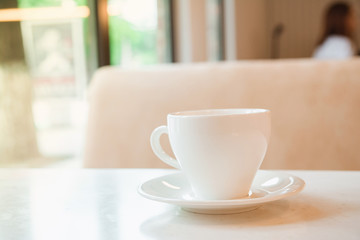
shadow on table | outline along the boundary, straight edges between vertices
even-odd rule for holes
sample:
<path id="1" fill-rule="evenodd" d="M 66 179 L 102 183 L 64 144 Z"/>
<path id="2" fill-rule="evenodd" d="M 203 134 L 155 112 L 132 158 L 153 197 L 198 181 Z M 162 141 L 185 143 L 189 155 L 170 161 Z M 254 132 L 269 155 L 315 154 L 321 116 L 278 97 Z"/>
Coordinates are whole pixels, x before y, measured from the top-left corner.
<path id="1" fill-rule="evenodd" d="M 328 218 L 337 214 L 348 211 L 352 211 L 351 206 L 347 206 L 337 202 L 332 201 L 328 199 L 307 195 L 303 195 L 299 198 L 291 198 L 288 200 L 281 200 L 271 203 L 266 204 L 256 210 L 237 214 L 223 215 L 211 215 L 191 213 L 178 208 L 174 208 L 160 215 L 155 216 L 148 219 L 141 224 L 140 231 L 144 234 L 156 238 L 163 238 L 169 234 L 174 235 L 181 235 L 185 234 L 193 229 L 214 230 L 218 227 L 222 229 L 232 229 L 251 228 L 271 226 L 291 224 L 318 220 L 324 218 Z"/>

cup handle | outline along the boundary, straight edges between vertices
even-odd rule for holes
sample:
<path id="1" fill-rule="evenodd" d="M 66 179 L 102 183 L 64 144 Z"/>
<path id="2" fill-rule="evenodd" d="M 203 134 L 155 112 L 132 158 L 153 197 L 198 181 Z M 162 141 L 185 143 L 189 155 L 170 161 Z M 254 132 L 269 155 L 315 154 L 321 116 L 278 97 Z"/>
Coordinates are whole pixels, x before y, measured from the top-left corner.
<path id="1" fill-rule="evenodd" d="M 179 162 L 175 159 L 169 156 L 163 149 L 160 143 L 160 138 L 162 134 L 168 134 L 168 130 L 167 126 L 163 126 L 165 125 L 161 126 L 160 126 L 153 130 L 152 135 L 151 133 L 150 141 L 152 149 L 156 156 L 165 163 L 175 168 L 180 169 L 181 169 Z"/>

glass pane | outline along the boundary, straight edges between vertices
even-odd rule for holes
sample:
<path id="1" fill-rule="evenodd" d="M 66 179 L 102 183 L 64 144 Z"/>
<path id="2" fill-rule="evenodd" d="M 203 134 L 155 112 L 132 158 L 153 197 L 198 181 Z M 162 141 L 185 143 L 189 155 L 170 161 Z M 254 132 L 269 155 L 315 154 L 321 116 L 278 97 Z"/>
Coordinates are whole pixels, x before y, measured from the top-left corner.
<path id="1" fill-rule="evenodd" d="M 171 48 L 169 6 L 169 1 L 165 0 L 108 0 L 109 27 L 110 45 L 110 59 L 112 65 L 141 65 L 152 64 L 171 61 Z"/>
<path id="2" fill-rule="evenodd" d="M 60 160 L 80 157 L 83 140 L 83 128 L 86 117 L 86 106 L 84 95 L 87 86 L 88 78 L 92 70 L 89 66 L 95 61 L 93 51 L 94 47 L 89 36 L 91 31 L 88 20 L 90 12 L 86 0 L 17 0 L 1 0 L 0 7 L 0 31 L 8 33 L 0 35 L 0 45 L 10 42 L 16 42 L 8 51 L 0 51 L 0 72 L 4 77 L 0 79 L 0 88 L 4 94 L 0 94 L 0 110 L 3 117 L 0 121 L 0 131 L 7 129 L 5 134 L 0 137 L 0 166 L 42 167 Z M 16 53 L 17 58 L 11 57 L 7 52 Z"/>
<path id="3" fill-rule="evenodd" d="M 222 13 L 223 15 L 223 8 L 222 10 L 223 5 L 222 0 L 207 0 L 206 10 L 207 16 L 207 44 L 208 60 L 213 61 L 224 60 L 223 41 L 223 18 Z"/>

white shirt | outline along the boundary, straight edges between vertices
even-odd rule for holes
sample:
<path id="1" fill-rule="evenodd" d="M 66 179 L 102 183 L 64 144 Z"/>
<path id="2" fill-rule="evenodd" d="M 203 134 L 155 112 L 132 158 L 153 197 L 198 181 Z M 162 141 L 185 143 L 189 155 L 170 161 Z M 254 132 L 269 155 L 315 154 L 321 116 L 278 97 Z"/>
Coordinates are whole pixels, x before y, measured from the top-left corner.
<path id="1" fill-rule="evenodd" d="M 334 36 L 329 36 L 322 44 L 315 49 L 313 56 L 313 58 L 320 59 L 344 59 L 349 58 L 355 55 L 355 52 L 352 43 L 349 38 L 339 35 L 332 35 Z"/>

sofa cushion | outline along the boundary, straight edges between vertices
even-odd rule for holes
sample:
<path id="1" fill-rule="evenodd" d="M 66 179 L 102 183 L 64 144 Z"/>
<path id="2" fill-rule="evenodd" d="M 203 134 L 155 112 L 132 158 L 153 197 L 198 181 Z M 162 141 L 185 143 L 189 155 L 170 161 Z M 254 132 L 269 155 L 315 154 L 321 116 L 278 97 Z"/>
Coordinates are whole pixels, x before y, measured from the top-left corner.
<path id="1" fill-rule="evenodd" d="M 105 67 L 98 70 L 94 76 L 90 88 L 90 106 L 84 167 L 165 167 L 166 165 L 156 158 L 150 147 L 149 140 L 152 130 L 160 125 L 166 124 L 166 113 L 187 110 L 218 108 L 263 108 L 270 109 L 272 113 L 272 135 L 267 154 L 261 167 L 265 169 L 321 169 L 360 170 L 360 59 L 341 61 L 319 61 L 308 59 L 294 60 L 262 61 L 248 61 L 188 64 L 174 64 L 128 69 L 117 67 Z M 165 138 L 164 143 L 171 152 Z"/>

